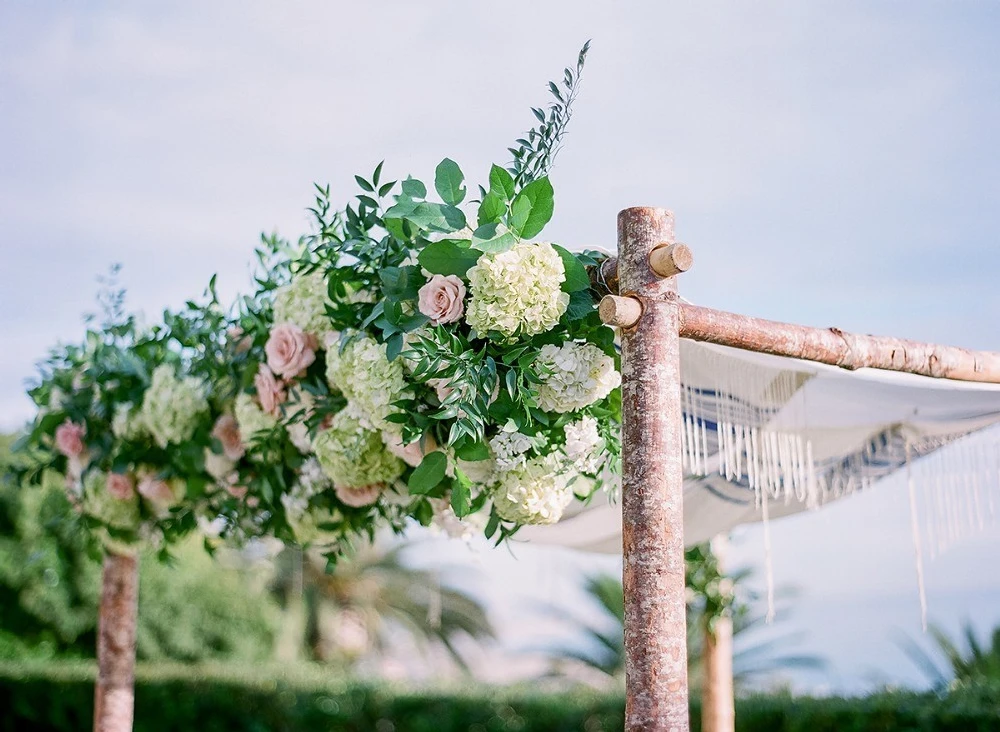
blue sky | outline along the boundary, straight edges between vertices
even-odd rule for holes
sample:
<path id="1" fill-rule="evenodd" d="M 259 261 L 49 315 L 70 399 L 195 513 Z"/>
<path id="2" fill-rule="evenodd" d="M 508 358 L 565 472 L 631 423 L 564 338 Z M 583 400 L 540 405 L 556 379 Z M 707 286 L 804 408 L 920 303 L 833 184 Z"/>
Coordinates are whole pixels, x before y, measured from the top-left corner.
<path id="1" fill-rule="evenodd" d="M 477 181 L 531 121 L 527 107 L 545 102 L 544 82 L 570 63 L 583 40 L 593 37 L 593 50 L 569 138 L 555 170 L 556 214 L 545 234 L 568 246 L 614 246 L 616 211 L 630 205 L 661 205 L 676 211 L 678 236 L 694 250 L 697 264 L 682 280 L 683 295 L 699 303 L 766 317 L 985 348 L 998 348 L 1000 201 L 1000 5 L 993 3 L 887 2 L 735 3 L 537 3 L 179 2 L 160 7 L 130 3 L 4 3 L 0 22 L 0 427 L 15 427 L 31 414 L 21 389 L 35 362 L 55 340 L 80 337 L 80 313 L 92 306 L 96 275 L 120 261 L 131 306 L 150 314 L 185 301 L 217 271 L 225 294 L 246 287 L 251 250 L 261 231 L 302 232 L 312 181 L 330 182 L 337 200 L 353 194 L 353 177 L 385 158 L 387 174 L 430 177 L 435 163 L 447 154 Z M 816 514 L 774 524 L 778 578 L 799 584 L 808 597 L 909 591 L 913 576 L 904 500 L 892 487 Z M 1000 584 L 990 560 L 1000 546 L 995 529 L 965 554 L 961 548 L 936 564 L 950 595 Z M 751 528 L 741 551 L 751 563 L 760 561 L 759 540 Z"/>

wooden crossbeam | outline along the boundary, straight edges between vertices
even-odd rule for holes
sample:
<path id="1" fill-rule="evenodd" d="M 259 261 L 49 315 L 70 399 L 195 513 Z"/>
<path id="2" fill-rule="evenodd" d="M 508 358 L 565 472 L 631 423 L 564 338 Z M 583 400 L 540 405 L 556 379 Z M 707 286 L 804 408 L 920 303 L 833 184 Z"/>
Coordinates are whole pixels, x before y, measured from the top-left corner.
<path id="1" fill-rule="evenodd" d="M 1000 383 L 1000 353 L 967 349 L 889 337 L 853 334 L 836 328 L 817 328 L 757 318 L 690 304 L 678 301 L 680 337 L 752 351 L 813 361 L 849 369 L 872 368 L 910 373 L 939 378 L 986 383 Z M 608 294 L 601 303 L 600 312 L 605 323 L 628 329 L 637 323 L 643 311 L 642 297 Z M 612 259 L 605 262 L 597 273 L 592 272 L 592 281 L 612 292 L 618 289 L 617 261 Z"/>

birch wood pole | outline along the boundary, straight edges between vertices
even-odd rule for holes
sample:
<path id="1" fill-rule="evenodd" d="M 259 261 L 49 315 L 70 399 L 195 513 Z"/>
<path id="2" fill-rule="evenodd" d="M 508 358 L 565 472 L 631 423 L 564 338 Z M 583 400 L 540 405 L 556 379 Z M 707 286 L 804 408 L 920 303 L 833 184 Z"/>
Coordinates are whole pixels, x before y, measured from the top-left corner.
<path id="1" fill-rule="evenodd" d="M 728 346 L 740 349 L 824 363 L 851 370 L 870 368 L 910 373 L 931 377 L 985 383 L 1000 383 L 1000 353 L 967 349 L 890 337 L 854 334 L 835 328 L 817 328 L 762 319 L 680 302 L 677 306 L 679 314 L 679 331 L 682 338 Z M 629 302 L 632 298 L 624 296 L 628 291 L 619 280 L 619 262 L 612 259 L 590 269 L 590 276 L 596 289 L 610 293 L 601 301 L 601 313 L 607 323 L 624 328 L 635 326 L 641 312 L 641 302 Z"/>
<path id="2" fill-rule="evenodd" d="M 98 675 L 95 690 L 94 732 L 128 732 L 132 731 L 134 708 L 134 682 L 138 601 L 138 557 L 133 554 L 121 554 L 107 551 L 103 564 L 99 619 L 97 654 L 98 658 Z"/>
<path id="3" fill-rule="evenodd" d="M 680 367 L 676 280 L 657 276 L 650 265 L 650 253 L 660 244 L 673 244 L 673 215 L 659 208 L 629 208 L 618 213 L 618 276 L 621 289 L 641 304 L 636 322 L 621 333 L 623 413 L 622 438 L 623 577 L 625 609 L 626 691 L 626 730 L 689 731 L 682 496 Z"/>
<path id="4" fill-rule="evenodd" d="M 702 732 L 735 732 L 735 720 L 733 665 L 733 616 L 728 612 L 713 619 L 706 615 L 703 619 L 703 667 L 702 700 Z M 728 537 L 722 533 L 711 541 L 712 552 L 716 559 L 719 575 L 724 572 Z"/>

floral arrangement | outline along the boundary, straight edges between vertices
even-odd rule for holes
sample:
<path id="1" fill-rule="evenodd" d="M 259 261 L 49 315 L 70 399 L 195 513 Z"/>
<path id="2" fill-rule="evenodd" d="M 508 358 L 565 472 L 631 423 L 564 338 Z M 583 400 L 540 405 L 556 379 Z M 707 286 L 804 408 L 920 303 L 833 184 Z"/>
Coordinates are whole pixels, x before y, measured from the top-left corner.
<path id="1" fill-rule="evenodd" d="M 213 536 L 239 541 L 259 535 L 326 547 L 331 559 L 382 525 L 402 532 L 411 520 L 465 537 L 480 530 L 502 542 L 524 524 L 554 524 L 574 499 L 586 501 L 617 472 L 619 460 L 620 376 L 613 331 L 599 321 L 587 268 L 601 263 L 599 252 L 574 253 L 540 236 L 554 213 L 554 191 L 547 175 L 564 136 L 586 54 L 585 45 L 576 66 L 549 87 L 555 99 L 547 109 L 533 109 L 538 124 L 511 149 L 512 164 L 492 167 L 483 186 L 471 188 L 458 164 L 447 158 L 436 167 L 432 189 L 417 178 L 385 181 L 382 163 L 367 177 L 355 176 L 360 192 L 345 209 L 334 208 L 328 187 L 316 186 L 312 232 L 293 244 L 274 236 L 262 239 L 255 292 L 224 312 L 210 287 L 208 304 L 165 316 L 164 325 L 142 332 L 131 318 L 88 333 L 87 345 L 54 353 L 32 395 L 41 411 L 29 441 L 48 450 L 45 466 L 65 473 L 82 514 L 116 540 L 178 535 L 200 524 Z"/>
<path id="2" fill-rule="evenodd" d="M 83 344 L 57 347 L 41 366 L 42 379 L 29 393 L 39 410 L 32 429 L 20 442 L 35 449 L 36 458 L 30 472 L 38 478 L 47 469 L 64 474 L 69 499 L 82 520 L 97 531 L 105 546 L 119 552 L 129 552 L 142 539 L 162 548 L 197 525 L 198 517 L 217 512 L 240 491 L 229 480 L 236 477 L 235 467 L 245 452 L 234 417 L 226 411 L 227 394 L 235 392 L 234 371 L 227 376 L 214 367 L 229 361 L 224 344 L 214 335 L 225 321 L 212 283 L 209 302 L 201 307 L 191 302 L 182 314 L 166 313 L 164 324 L 143 328 L 134 316 L 123 314 L 123 292 L 108 289 L 101 301 L 105 306 L 105 321 L 88 330 Z"/>

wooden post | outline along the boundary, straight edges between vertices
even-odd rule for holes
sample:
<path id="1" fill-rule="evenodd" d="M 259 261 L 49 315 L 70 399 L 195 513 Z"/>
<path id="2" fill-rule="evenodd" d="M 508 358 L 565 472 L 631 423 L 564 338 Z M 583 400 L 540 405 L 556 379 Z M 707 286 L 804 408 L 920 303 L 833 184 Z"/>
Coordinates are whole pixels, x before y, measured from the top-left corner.
<path id="1" fill-rule="evenodd" d="M 702 728 L 702 732 L 735 732 L 735 722 L 733 667 L 733 623 L 731 613 L 712 619 L 704 615 L 703 640 Z M 728 537 L 721 533 L 712 540 L 711 549 L 716 560 L 719 574 L 723 574 Z"/>
<path id="2" fill-rule="evenodd" d="M 657 245 L 674 242 L 672 213 L 658 208 L 629 208 L 618 213 L 618 275 L 621 293 L 635 298 L 641 303 L 641 316 L 633 326 L 622 330 L 623 424 L 623 577 L 625 605 L 626 689 L 626 730 L 657 730 L 681 732 L 689 731 L 682 496 L 683 487 L 681 425 L 679 326 L 675 279 L 658 277 L 650 265 L 650 254 Z"/>
<path id="3" fill-rule="evenodd" d="M 134 708 L 134 681 L 138 600 L 138 556 L 107 551 L 103 565 L 102 588 L 99 611 L 98 646 L 98 677 L 95 690 L 95 703 L 94 732 L 128 732 L 132 731 Z"/>

